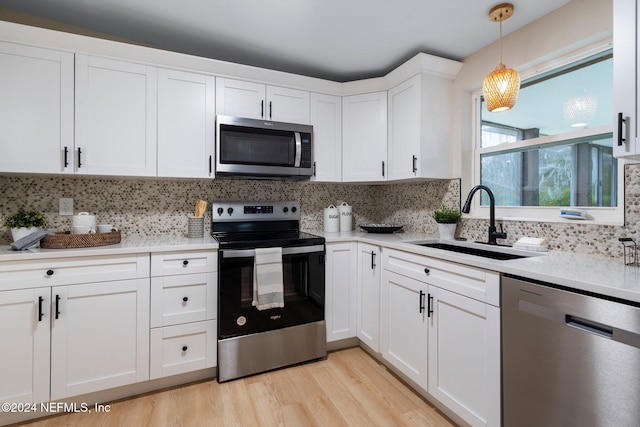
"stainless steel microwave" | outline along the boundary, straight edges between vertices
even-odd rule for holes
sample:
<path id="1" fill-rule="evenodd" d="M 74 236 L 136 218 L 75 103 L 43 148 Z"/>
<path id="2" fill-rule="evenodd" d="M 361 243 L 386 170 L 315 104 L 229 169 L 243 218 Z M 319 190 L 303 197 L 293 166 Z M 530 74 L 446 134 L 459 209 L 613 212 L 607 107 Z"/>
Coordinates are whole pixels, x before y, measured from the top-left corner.
<path id="1" fill-rule="evenodd" d="M 248 177 L 252 178 L 309 179 L 313 172 L 312 145 L 313 126 L 218 115 L 216 119 L 216 176 Z"/>

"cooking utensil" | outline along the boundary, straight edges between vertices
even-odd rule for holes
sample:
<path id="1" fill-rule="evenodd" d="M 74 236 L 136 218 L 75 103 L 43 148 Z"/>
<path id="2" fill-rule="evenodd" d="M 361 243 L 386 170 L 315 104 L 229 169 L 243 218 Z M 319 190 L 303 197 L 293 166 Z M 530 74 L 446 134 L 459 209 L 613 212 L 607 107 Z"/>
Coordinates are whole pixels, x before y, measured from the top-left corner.
<path id="1" fill-rule="evenodd" d="M 194 216 L 199 218 L 203 216 L 206 210 L 207 204 L 207 202 L 203 200 L 198 200 L 197 204 L 196 202 L 195 214 Z"/>

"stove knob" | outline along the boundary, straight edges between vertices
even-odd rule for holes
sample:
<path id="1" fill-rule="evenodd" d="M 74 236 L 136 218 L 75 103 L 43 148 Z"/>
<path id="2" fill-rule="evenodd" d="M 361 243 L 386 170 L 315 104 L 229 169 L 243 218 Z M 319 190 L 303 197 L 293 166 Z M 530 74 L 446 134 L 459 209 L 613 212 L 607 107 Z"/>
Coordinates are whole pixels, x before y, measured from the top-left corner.
<path id="1" fill-rule="evenodd" d="M 289 211 L 289 208 L 285 206 L 284 208 L 283 206 L 283 212 L 286 213 Z"/>
<path id="2" fill-rule="evenodd" d="M 293 213 L 297 212 L 297 206 L 296 208 L 295 206 L 291 208 L 291 210 Z"/>
<path id="3" fill-rule="evenodd" d="M 222 215 L 224 211 L 222 207 L 219 207 L 217 210 L 218 215 L 220 216 Z"/>
<path id="4" fill-rule="evenodd" d="M 227 213 L 230 215 L 232 215 L 233 211 L 234 211 L 232 207 L 230 207 L 227 209 Z"/>

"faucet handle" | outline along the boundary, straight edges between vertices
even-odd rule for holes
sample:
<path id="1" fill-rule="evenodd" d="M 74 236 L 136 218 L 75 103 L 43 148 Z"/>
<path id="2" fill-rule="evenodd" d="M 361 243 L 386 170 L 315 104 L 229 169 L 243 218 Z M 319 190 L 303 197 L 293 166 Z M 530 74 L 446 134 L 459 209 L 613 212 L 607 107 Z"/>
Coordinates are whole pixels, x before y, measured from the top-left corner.
<path id="1" fill-rule="evenodd" d="M 500 222 L 500 232 L 496 232 L 495 235 L 496 238 L 503 239 L 507 238 L 507 233 L 504 231 L 502 222 L 501 224 Z"/>

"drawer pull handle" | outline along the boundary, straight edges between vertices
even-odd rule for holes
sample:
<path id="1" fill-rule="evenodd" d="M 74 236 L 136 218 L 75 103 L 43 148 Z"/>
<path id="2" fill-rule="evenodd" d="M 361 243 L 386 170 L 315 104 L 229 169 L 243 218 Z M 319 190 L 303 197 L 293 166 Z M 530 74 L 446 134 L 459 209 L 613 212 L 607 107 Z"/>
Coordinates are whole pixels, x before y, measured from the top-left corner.
<path id="1" fill-rule="evenodd" d="M 430 274 L 430 270 L 429 268 L 425 268 L 424 270 L 425 274 L 428 274 L 426 275 Z"/>
<path id="2" fill-rule="evenodd" d="M 182 301 L 185 302 L 189 301 L 188 300 L 188 297 L 184 296 L 186 297 L 183 297 Z"/>
<path id="3" fill-rule="evenodd" d="M 183 352 L 185 352 L 189 349 L 188 348 L 187 346 L 183 346 L 182 349 Z"/>
<path id="4" fill-rule="evenodd" d="M 183 266 L 187 266 L 189 262 L 188 260 L 184 260 L 183 262 Z"/>
<path id="5" fill-rule="evenodd" d="M 52 276 L 54 274 L 54 270 L 50 269 L 49 270 L 48 269 L 46 273 L 47 275 L 48 276 Z"/>

